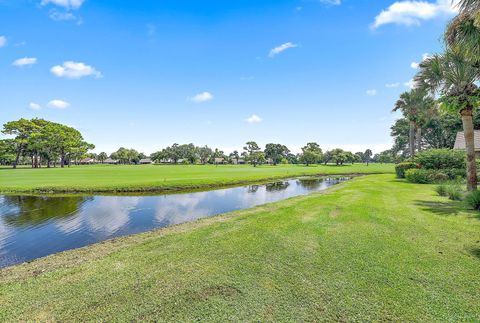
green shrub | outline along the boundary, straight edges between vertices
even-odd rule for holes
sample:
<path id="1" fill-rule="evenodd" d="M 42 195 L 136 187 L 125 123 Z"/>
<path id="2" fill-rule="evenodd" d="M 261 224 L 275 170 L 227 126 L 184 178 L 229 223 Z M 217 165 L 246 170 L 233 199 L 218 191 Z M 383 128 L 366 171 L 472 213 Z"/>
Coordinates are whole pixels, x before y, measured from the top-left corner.
<path id="1" fill-rule="evenodd" d="M 465 201 L 468 206 L 475 210 L 480 210 L 480 191 L 477 190 L 470 193 L 465 197 Z"/>
<path id="2" fill-rule="evenodd" d="M 463 196 L 463 192 L 462 188 L 458 185 L 449 185 L 447 188 L 447 194 L 449 199 L 452 200 L 459 201 L 457 200 L 462 200 Z"/>
<path id="3" fill-rule="evenodd" d="M 417 164 L 416 163 L 407 161 L 408 162 L 403 162 L 396 165 L 395 168 L 396 173 L 398 178 L 405 178 L 405 172 L 410 169 L 414 169 L 419 168 Z"/>
<path id="4" fill-rule="evenodd" d="M 443 183 L 449 181 L 454 181 L 461 182 L 464 177 L 465 179 L 464 171 L 456 169 L 449 170 L 447 169 L 443 170 L 423 169 L 408 169 L 405 173 L 405 177 L 409 182 L 414 183 L 422 184 Z"/>
<path id="5" fill-rule="evenodd" d="M 412 183 L 423 184 L 428 184 L 433 182 L 433 181 L 431 177 L 431 172 L 427 170 L 423 169 L 409 169 L 405 171 L 405 177 L 408 181 Z"/>
<path id="6" fill-rule="evenodd" d="M 419 168 L 440 170 L 438 169 L 461 169 L 465 170 L 466 166 L 466 156 L 464 151 L 447 149 L 431 149 L 429 150 L 421 151 L 414 157 L 414 161 L 419 165 Z"/>
<path id="7" fill-rule="evenodd" d="M 448 189 L 447 185 L 443 184 L 437 186 L 436 185 L 435 190 L 439 196 L 445 196 L 449 195 L 447 193 L 447 187 Z"/>

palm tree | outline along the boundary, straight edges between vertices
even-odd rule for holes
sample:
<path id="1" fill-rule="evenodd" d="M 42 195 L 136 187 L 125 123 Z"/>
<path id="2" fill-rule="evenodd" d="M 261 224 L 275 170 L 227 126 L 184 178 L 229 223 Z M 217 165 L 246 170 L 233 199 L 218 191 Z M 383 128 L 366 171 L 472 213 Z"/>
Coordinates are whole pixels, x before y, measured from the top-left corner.
<path id="1" fill-rule="evenodd" d="M 478 63 L 480 60 L 480 0 L 461 0 L 459 3 L 460 14 L 452 20 L 452 21 L 447 27 L 445 34 L 445 41 L 451 48 L 459 46 L 460 47 L 473 59 Z"/>
<path id="2" fill-rule="evenodd" d="M 421 150 L 422 125 L 427 122 L 426 121 L 428 115 L 428 111 L 433 107 L 433 100 L 427 96 L 425 90 L 417 89 L 412 89 L 411 91 L 402 93 L 399 100 L 396 102 L 393 110 L 394 112 L 400 110 L 408 121 L 410 125 L 409 136 L 409 149 L 411 157 L 415 155 L 415 149 Z M 417 138 L 417 142 L 415 145 L 415 136 Z"/>
<path id="3" fill-rule="evenodd" d="M 478 86 L 474 83 L 480 78 L 480 68 L 473 63 L 469 58 L 465 52 L 456 48 L 452 48 L 441 54 L 436 54 L 423 61 L 420 65 L 419 71 L 415 78 L 417 85 L 434 93 L 440 94 L 439 102 L 445 111 L 461 115 L 465 137 L 467 157 L 467 188 L 471 191 L 477 189 L 477 179 L 475 157 L 474 136 L 473 121 L 472 117 L 474 110 L 480 102 L 480 92 Z"/>

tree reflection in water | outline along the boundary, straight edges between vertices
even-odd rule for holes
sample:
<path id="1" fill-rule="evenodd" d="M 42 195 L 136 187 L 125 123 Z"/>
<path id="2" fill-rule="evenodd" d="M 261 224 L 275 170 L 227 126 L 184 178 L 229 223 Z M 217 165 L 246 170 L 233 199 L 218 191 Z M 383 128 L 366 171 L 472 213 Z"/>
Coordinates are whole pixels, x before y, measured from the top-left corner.
<path id="1" fill-rule="evenodd" d="M 21 227 L 35 226 L 50 220 L 65 218 L 76 214 L 85 202 L 93 199 L 93 197 L 79 196 L 60 197 L 18 196 L 3 196 L 3 200 L 0 206 L 2 210 L 4 222 L 12 226 Z"/>

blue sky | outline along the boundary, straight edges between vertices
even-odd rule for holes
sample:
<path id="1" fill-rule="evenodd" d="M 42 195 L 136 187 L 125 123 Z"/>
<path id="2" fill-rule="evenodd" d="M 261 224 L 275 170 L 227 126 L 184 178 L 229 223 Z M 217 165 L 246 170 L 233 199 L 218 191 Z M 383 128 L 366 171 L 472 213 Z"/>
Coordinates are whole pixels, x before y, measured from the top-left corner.
<path id="1" fill-rule="evenodd" d="M 246 141 L 254 140 L 263 145 L 269 142 L 281 142 L 296 151 L 307 142 L 316 141 L 325 149 L 339 147 L 355 151 L 370 148 L 378 152 L 391 146 L 389 128 L 396 117 L 390 111 L 399 94 L 408 89 L 407 83 L 415 73 L 415 66 L 424 54 L 442 50 L 441 38 L 445 25 L 455 12 L 447 0 L 404 1 L 382 0 L 231 0 L 134 0 L 0 0 L 0 123 L 24 117 L 39 117 L 73 126 L 80 130 L 86 139 L 97 146 L 96 151 L 111 152 L 124 145 L 149 154 L 175 142 L 219 147 L 227 151 L 241 149 Z"/>

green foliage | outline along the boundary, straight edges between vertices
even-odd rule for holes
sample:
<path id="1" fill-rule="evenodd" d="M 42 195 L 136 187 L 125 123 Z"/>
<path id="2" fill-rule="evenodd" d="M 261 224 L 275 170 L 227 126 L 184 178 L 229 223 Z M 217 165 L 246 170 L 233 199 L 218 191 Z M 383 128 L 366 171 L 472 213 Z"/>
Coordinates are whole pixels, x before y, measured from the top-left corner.
<path id="1" fill-rule="evenodd" d="M 414 161 L 418 164 L 420 168 L 429 169 L 465 169 L 466 161 L 465 152 L 460 150 L 444 149 L 432 149 L 420 152 L 415 156 Z"/>
<path id="2" fill-rule="evenodd" d="M 447 195 L 450 200 L 458 201 L 463 199 L 462 198 L 464 197 L 464 193 L 460 185 L 456 184 L 455 185 L 451 185 L 447 186 Z"/>
<path id="3" fill-rule="evenodd" d="M 429 170 L 421 169 L 409 169 L 405 171 L 405 177 L 408 181 L 412 183 L 423 184 L 427 184 L 432 183 L 431 173 Z"/>
<path id="4" fill-rule="evenodd" d="M 3 127 L 2 133 L 9 135 L 14 136 L 11 143 L 11 149 L 16 156 L 12 166 L 16 167 L 21 157 L 30 157 L 32 161 L 32 167 L 39 167 L 42 161 L 50 167 L 51 162 L 55 164 L 59 158 L 62 168 L 67 162 L 70 166 L 70 163 L 83 157 L 90 150 L 94 148 L 94 145 L 85 142 L 80 132 L 71 127 L 41 119 L 33 119 L 31 120 L 23 119 L 16 121 L 7 122 Z"/>
<path id="5" fill-rule="evenodd" d="M 419 168 L 418 164 L 410 161 L 406 161 L 408 162 L 403 162 L 396 165 L 395 168 L 396 174 L 398 178 L 405 178 L 405 172 L 410 169 L 415 169 Z"/>
<path id="6" fill-rule="evenodd" d="M 446 184 L 441 184 L 437 186 L 436 185 L 435 190 L 439 196 L 447 196 L 447 190 L 448 188 Z"/>
<path id="7" fill-rule="evenodd" d="M 321 148 L 320 147 L 317 143 L 307 143 L 307 145 L 303 147 L 302 148 L 302 154 L 301 154 L 299 159 L 303 164 L 307 165 L 320 163 L 323 157 L 323 153 Z"/>
<path id="8" fill-rule="evenodd" d="M 405 170 L 405 177 L 408 181 L 412 183 L 423 184 L 440 183 L 445 182 L 450 180 L 454 180 L 458 178 L 458 170 L 447 170 L 425 169 L 412 169 Z"/>
<path id="9" fill-rule="evenodd" d="M 274 165 L 276 165 L 280 163 L 290 152 L 290 151 L 285 145 L 269 143 L 270 144 L 267 144 L 264 152 L 265 154 L 265 158 L 270 159 L 271 159 Z"/>
<path id="10" fill-rule="evenodd" d="M 475 210 L 480 210 L 480 191 L 478 190 L 476 190 L 471 192 L 465 197 L 465 201 L 467 205 L 471 208 Z"/>

